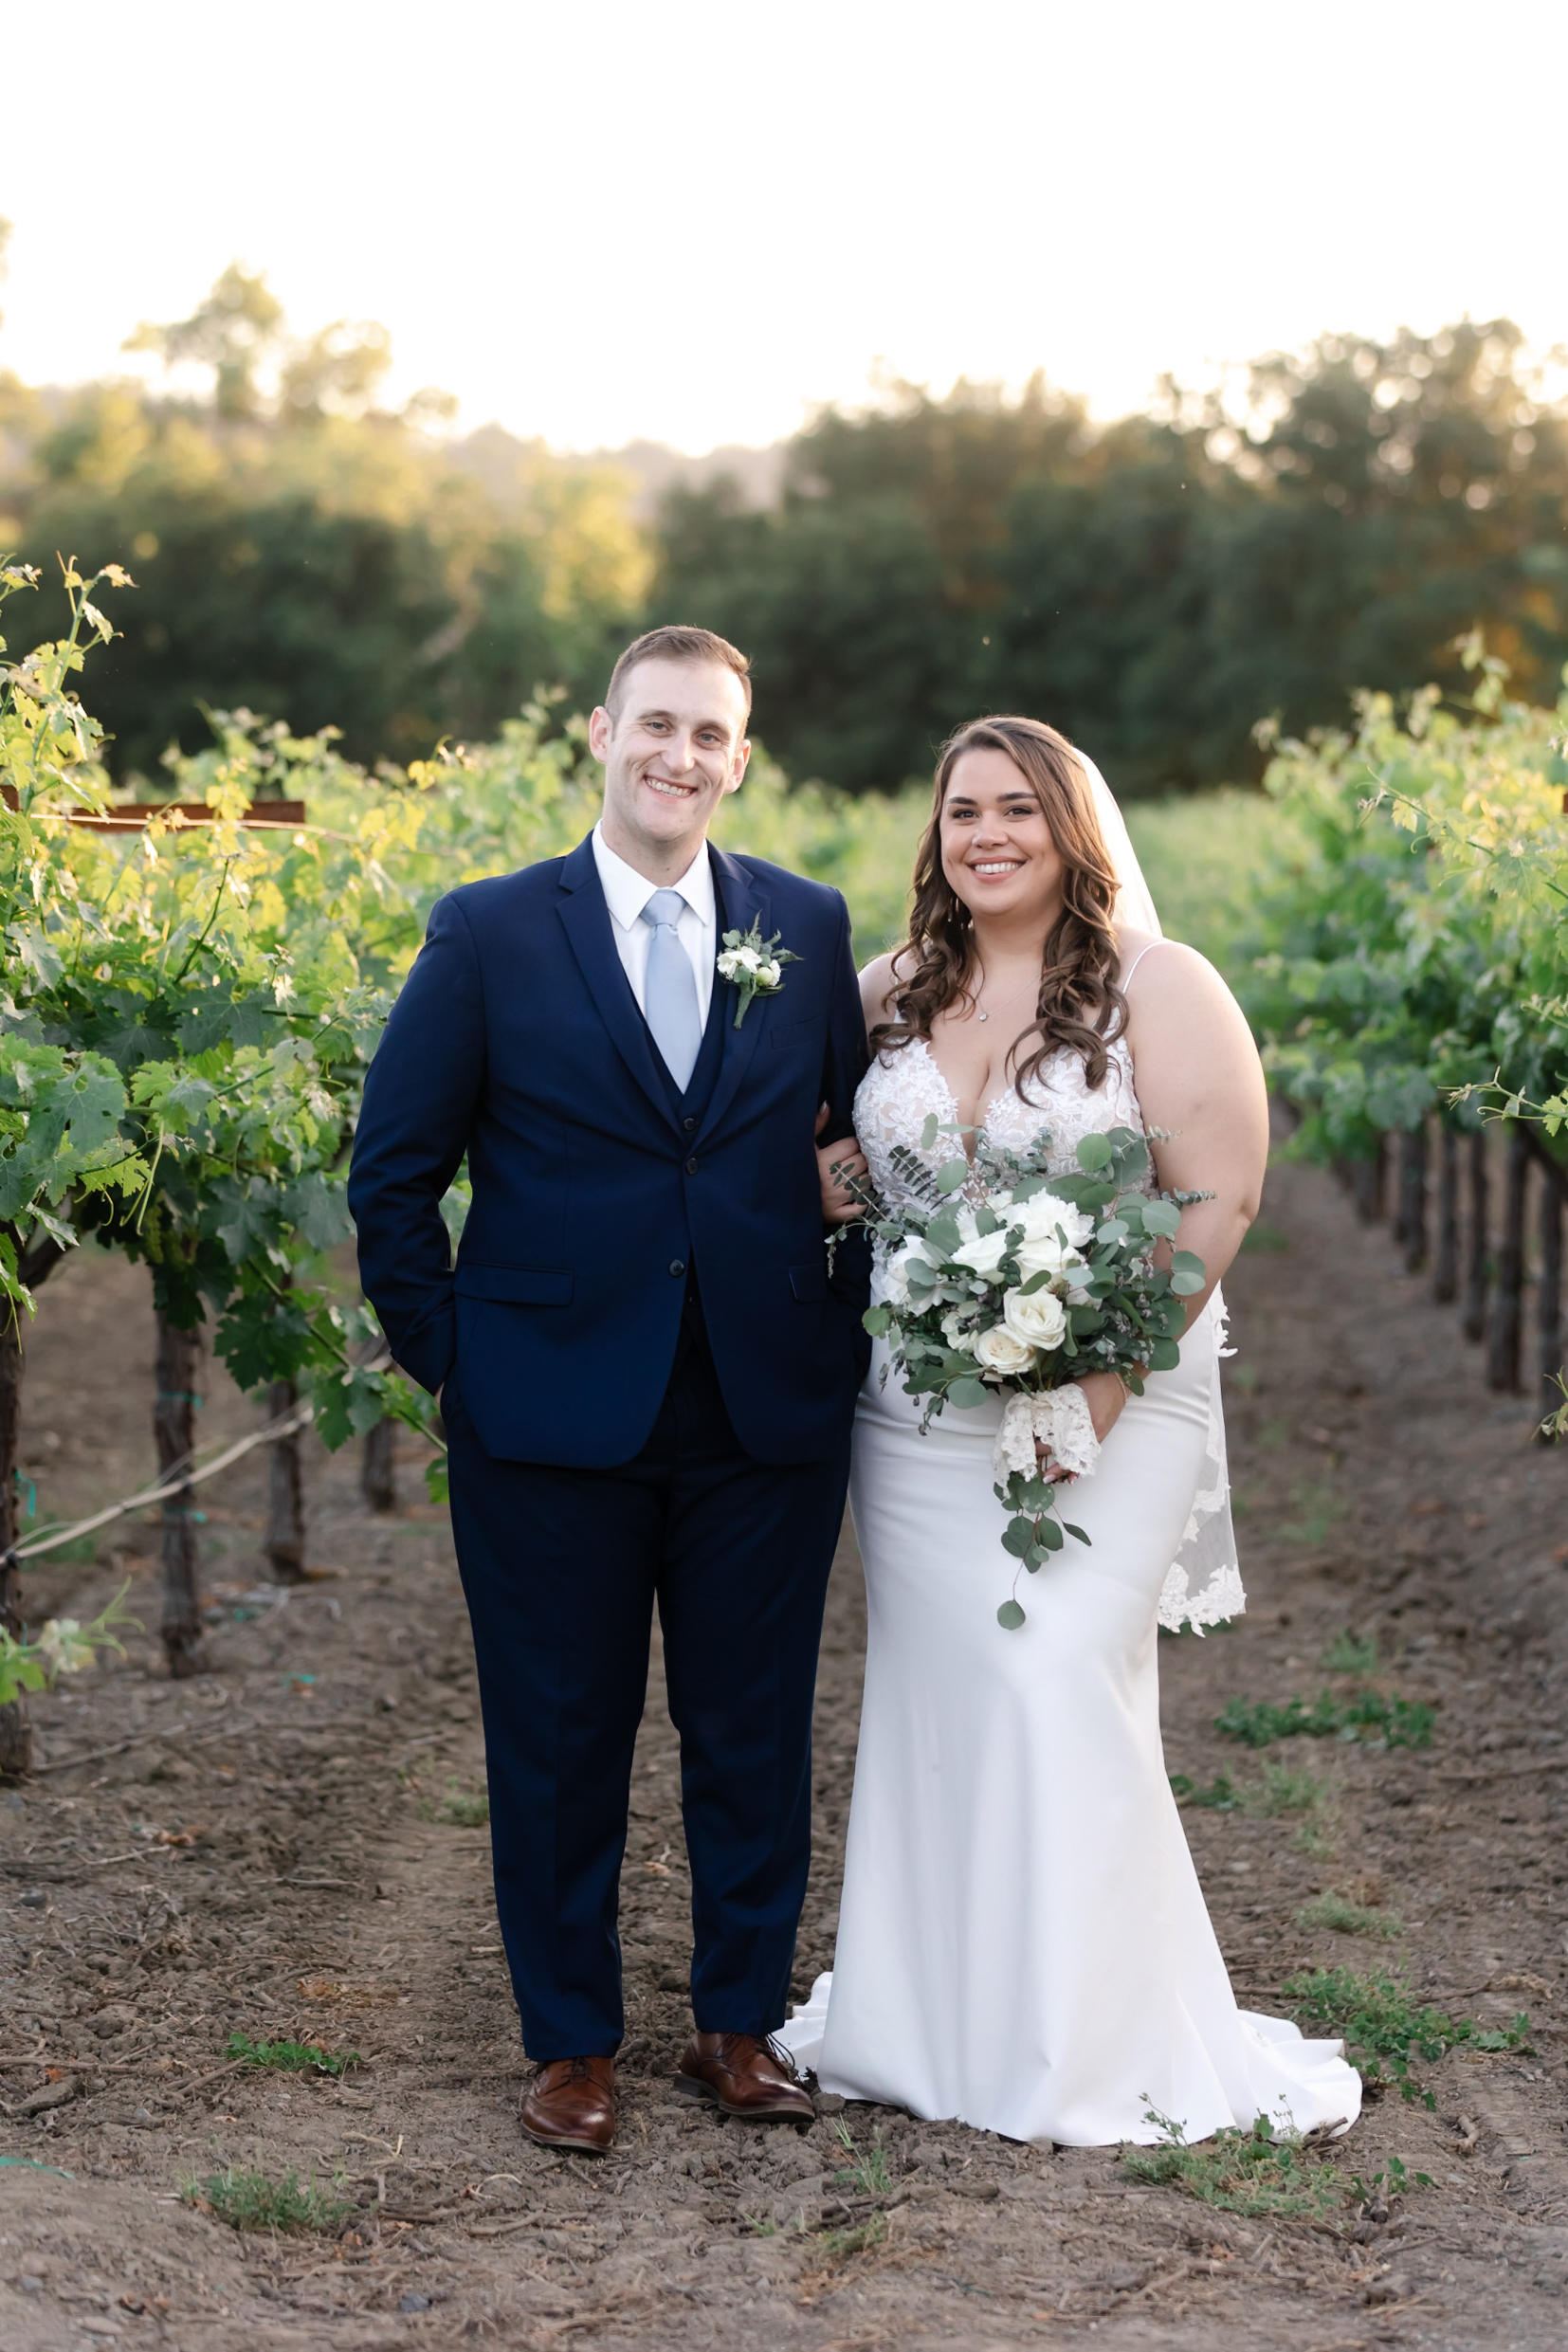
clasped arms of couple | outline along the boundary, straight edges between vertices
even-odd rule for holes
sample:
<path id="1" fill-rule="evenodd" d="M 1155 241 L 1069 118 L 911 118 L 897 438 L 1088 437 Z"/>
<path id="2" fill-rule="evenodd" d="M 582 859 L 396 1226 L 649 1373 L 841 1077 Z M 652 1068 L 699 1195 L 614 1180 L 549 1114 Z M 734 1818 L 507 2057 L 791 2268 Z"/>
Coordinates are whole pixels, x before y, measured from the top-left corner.
<path id="1" fill-rule="evenodd" d="M 400 1366 L 440 1398 L 449 1447 L 452 1524 L 480 1668 L 499 1918 L 533 2074 L 520 2121 L 538 2142 L 594 2153 L 611 2145 L 623 2014 L 616 1898 L 657 1601 L 692 1884 L 692 2032 L 675 2088 L 754 2122 L 810 2122 L 806 2084 L 1030 2140 L 1087 2145 L 1154 2138 L 1153 2107 L 1194 2137 L 1286 2111 L 1301 2129 L 1354 2119 L 1359 2084 L 1337 2049 L 1236 2009 L 1164 1774 L 1158 1718 L 1156 1630 L 1176 1606 L 1196 1622 L 1239 1607 L 1217 1403 L 1221 1277 L 1255 1209 L 1267 1148 L 1263 1084 L 1248 1030 L 1218 975 L 1192 951 L 1162 940 L 1115 804 L 1089 761 L 1036 720 L 991 719 L 960 730 L 941 755 L 906 945 L 855 977 L 847 906 L 837 891 L 707 842 L 710 821 L 745 775 L 752 690 L 745 657 L 705 630 L 670 627 L 640 638 L 618 661 L 589 737 L 605 773 L 603 815 L 574 851 L 440 900 L 368 1077 L 350 1184 L 362 1279 Z M 1054 1556 L 1019 1633 L 997 1630 L 998 1517 L 991 1455 L 1002 1401 L 945 1412 L 927 1432 L 863 1322 L 877 1269 L 837 1170 L 866 1171 L 888 1200 L 920 1164 L 929 1116 L 1068 1167 L 1091 1129 L 1147 1128 L 1160 1186 L 1201 1194 L 1180 1234 L 1208 1269 L 1174 1368 L 1132 1398 L 1112 1375 L 1083 1383 L 1103 1452 L 1073 1498 L 1088 1543 Z M 809 1865 L 811 1707 L 825 1592 L 848 1487 L 868 1589 L 867 1674 L 834 1973 L 787 2019 L 789 1983 Z M 466 1155 L 473 1198 L 454 1265 L 439 1203 Z M 725 933 L 763 947 L 738 967 Z"/>

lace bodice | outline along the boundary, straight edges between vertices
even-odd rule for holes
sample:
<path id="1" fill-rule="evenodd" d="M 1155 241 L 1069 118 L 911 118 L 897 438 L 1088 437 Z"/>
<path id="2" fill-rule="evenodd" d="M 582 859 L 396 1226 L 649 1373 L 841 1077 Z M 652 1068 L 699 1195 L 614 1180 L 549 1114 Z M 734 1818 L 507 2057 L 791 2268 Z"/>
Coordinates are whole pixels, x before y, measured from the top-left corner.
<path id="1" fill-rule="evenodd" d="M 1145 1133 L 1135 1086 L 1131 1055 L 1123 1040 L 1118 1038 L 1107 1047 L 1109 1065 L 1102 1088 L 1090 1090 L 1080 1054 L 1065 1047 L 1048 1057 L 1030 1084 L 1028 1102 L 1013 1085 L 988 1105 L 976 1139 L 1022 1154 L 1048 1128 L 1051 1140 L 1048 1165 L 1057 1175 L 1077 1169 L 1076 1147 L 1085 1135 L 1120 1126 Z M 921 1138 L 927 1118 L 934 1113 L 944 1126 L 957 1122 L 957 1106 L 952 1091 L 923 1039 L 874 1060 L 855 1097 L 855 1131 L 878 1193 L 891 1205 L 907 1206 L 907 1194 L 897 1175 L 891 1156 L 897 1145 L 917 1153 L 933 1170 L 952 1158 L 961 1140 L 939 1134 L 931 1152 L 921 1153 Z"/>

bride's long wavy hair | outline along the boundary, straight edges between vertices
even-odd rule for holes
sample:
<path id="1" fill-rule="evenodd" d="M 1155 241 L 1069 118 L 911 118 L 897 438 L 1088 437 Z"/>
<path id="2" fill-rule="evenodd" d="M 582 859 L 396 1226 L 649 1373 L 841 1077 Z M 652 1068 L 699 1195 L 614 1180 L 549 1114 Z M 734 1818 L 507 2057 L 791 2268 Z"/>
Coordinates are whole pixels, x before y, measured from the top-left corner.
<path id="1" fill-rule="evenodd" d="M 1102 832 L 1089 781 L 1072 747 L 1054 728 L 1025 717 L 1002 716 L 975 720 L 958 729 L 942 748 L 936 773 L 931 816 L 916 858 L 909 936 L 893 957 L 895 1019 L 873 1027 L 870 1041 L 874 1052 L 896 1049 L 930 1036 L 933 1021 L 949 1008 L 973 999 L 976 965 L 972 918 L 943 872 L 940 833 L 946 793 L 958 759 L 970 750 L 999 749 L 1017 766 L 1038 801 L 1064 867 L 1062 912 L 1043 942 L 1041 976 L 1034 1015 L 1009 1050 L 1020 1094 L 1050 1055 L 1065 1047 L 1081 1055 L 1087 1085 L 1096 1090 L 1103 1084 L 1108 1065 L 1107 1045 L 1125 1027 L 1126 1003 L 1116 982 L 1118 949 L 1112 918 L 1119 882 Z"/>

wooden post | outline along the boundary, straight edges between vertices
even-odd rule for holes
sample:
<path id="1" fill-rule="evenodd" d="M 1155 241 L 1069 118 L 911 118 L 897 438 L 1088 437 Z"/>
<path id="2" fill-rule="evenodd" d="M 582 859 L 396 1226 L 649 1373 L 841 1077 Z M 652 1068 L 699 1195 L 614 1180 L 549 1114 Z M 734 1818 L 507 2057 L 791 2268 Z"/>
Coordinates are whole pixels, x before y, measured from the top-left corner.
<path id="1" fill-rule="evenodd" d="M 265 1547 L 275 1582 L 285 1586 L 306 1581 L 304 1518 L 300 1431 L 296 1431 L 270 1446 L 269 1519 Z M 268 1408 L 271 1418 L 280 1418 L 299 1402 L 299 1392 L 293 1380 L 277 1380 L 268 1385 Z"/>
<path id="2" fill-rule="evenodd" d="M 1426 1266 L 1428 1255 L 1428 1180 L 1429 1144 L 1425 1120 L 1415 1130 L 1399 1134 L 1397 1145 L 1397 1188 L 1396 1238 L 1403 1253 L 1406 1271 L 1414 1273 Z"/>
<path id="3" fill-rule="evenodd" d="M 1497 1267 L 1497 1285 L 1487 1326 L 1486 1380 L 1490 1389 L 1519 1394 L 1522 1386 L 1522 1315 L 1526 1222 L 1526 1191 L 1531 1154 L 1528 1131 L 1523 1123 L 1515 1120 L 1506 1125 L 1504 1227 Z"/>
<path id="4" fill-rule="evenodd" d="M 1542 1153 L 1541 1219 L 1541 1267 L 1538 1296 L 1539 1367 L 1544 1413 L 1554 1413 L 1564 1402 L 1559 1379 L 1564 1369 L 1562 1313 L 1562 1265 L 1565 1184 L 1562 1173 Z"/>
<path id="5" fill-rule="evenodd" d="M 189 1679 L 207 1668 L 199 1602 L 199 1552 L 194 1513 L 188 1491 L 173 1495 L 161 1507 L 164 1577 L 161 1632 L 173 1678 Z M 160 1477 L 189 1466 L 194 1449 L 195 1418 L 204 1349 L 202 1326 L 181 1331 L 161 1312 L 157 1315 L 156 1399 L 154 1420 Z"/>
<path id="6" fill-rule="evenodd" d="M 397 1506 L 395 1460 L 398 1423 L 391 1416 L 383 1416 L 364 1436 L 361 1462 L 361 1492 L 371 1511 L 385 1515 L 396 1514 Z"/>
<path id="7" fill-rule="evenodd" d="M 1466 1339 L 1478 1342 L 1486 1336 L 1489 1272 L 1489 1176 L 1485 1130 L 1476 1130 L 1467 1138 L 1468 1207 L 1463 1328 Z"/>
<path id="8" fill-rule="evenodd" d="M 1386 1146 L 1384 1138 L 1378 1136 L 1373 1158 L 1350 1163 L 1351 1191 L 1359 1221 L 1372 1224 L 1381 1217 L 1384 1208 Z"/>
<path id="9" fill-rule="evenodd" d="M 19 1312 L 12 1307 L 0 1326 L 0 1626 L 16 1638 L 24 1630 L 22 1572 L 12 1553 L 20 1535 L 20 1501 L 17 1477 L 24 1359 Z M 33 1757 L 32 1731 L 23 1698 L 0 1707 L 0 1782 L 21 1778 L 31 1771 Z M 64 1255 L 64 1248 L 46 1235 L 18 1250 L 18 1277 L 31 1290 L 36 1290 Z M 11 1245 L 16 1248 L 18 1235 L 10 1229 Z"/>
<path id="10" fill-rule="evenodd" d="M 1458 1137 L 1449 1123 L 1445 1120 L 1438 1123 L 1437 1231 L 1433 1276 L 1433 1299 L 1439 1304 L 1452 1303 L 1458 1295 L 1459 1217 Z"/>

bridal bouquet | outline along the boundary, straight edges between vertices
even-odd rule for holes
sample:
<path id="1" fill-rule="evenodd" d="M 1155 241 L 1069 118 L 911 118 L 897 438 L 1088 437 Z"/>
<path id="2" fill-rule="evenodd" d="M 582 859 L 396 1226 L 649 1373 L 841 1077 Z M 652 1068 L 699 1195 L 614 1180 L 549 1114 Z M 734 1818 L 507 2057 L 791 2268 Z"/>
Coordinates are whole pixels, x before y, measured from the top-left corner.
<path id="1" fill-rule="evenodd" d="M 1021 1571 L 1036 1572 L 1069 1535 L 1086 1543 L 1085 1532 L 1054 1515 L 1060 1487 L 1041 1472 L 1035 1441 L 1044 1443 L 1052 1464 L 1073 1477 L 1092 1468 L 1099 1448 L 1086 1400 L 1073 1382 L 1088 1371 L 1115 1371 L 1140 1395 L 1146 1372 L 1175 1368 L 1185 1314 L 1182 1300 L 1203 1289 L 1203 1262 L 1191 1251 L 1174 1250 L 1168 1269 L 1155 1265 L 1157 1247 L 1176 1236 L 1181 1209 L 1203 1194 L 1146 1194 L 1151 1164 L 1146 1140 L 1128 1128 L 1083 1137 L 1074 1174 L 1048 1174 L 1049 1134 L 1020 1155 L 982 1141 L 973 1167 L 961 1149 L 934 1172 L 906 1146 L 892 1155 L 908 1205 L 890 1209 L 866 1184 L 851 1185 L 879 1246 L 874 1301 L 863 1319 L 873 1336 L 885 1338 L 909 1396 L 927 1399 L 921 1430 L 946 1406 L 975 1408 L 993 1394 L 1007 1399 L 994 1452 L 997 1499 L 1012 1514 L 1000 1541 L 1018 1563 L 1012 1594 L 996 1612 L 1004 1630 L 1026 1622 L 1016 1593 Z M 930 1153 L 943 1129 L 933 1115 L 925 1123 L 921 1151 Z"/>

